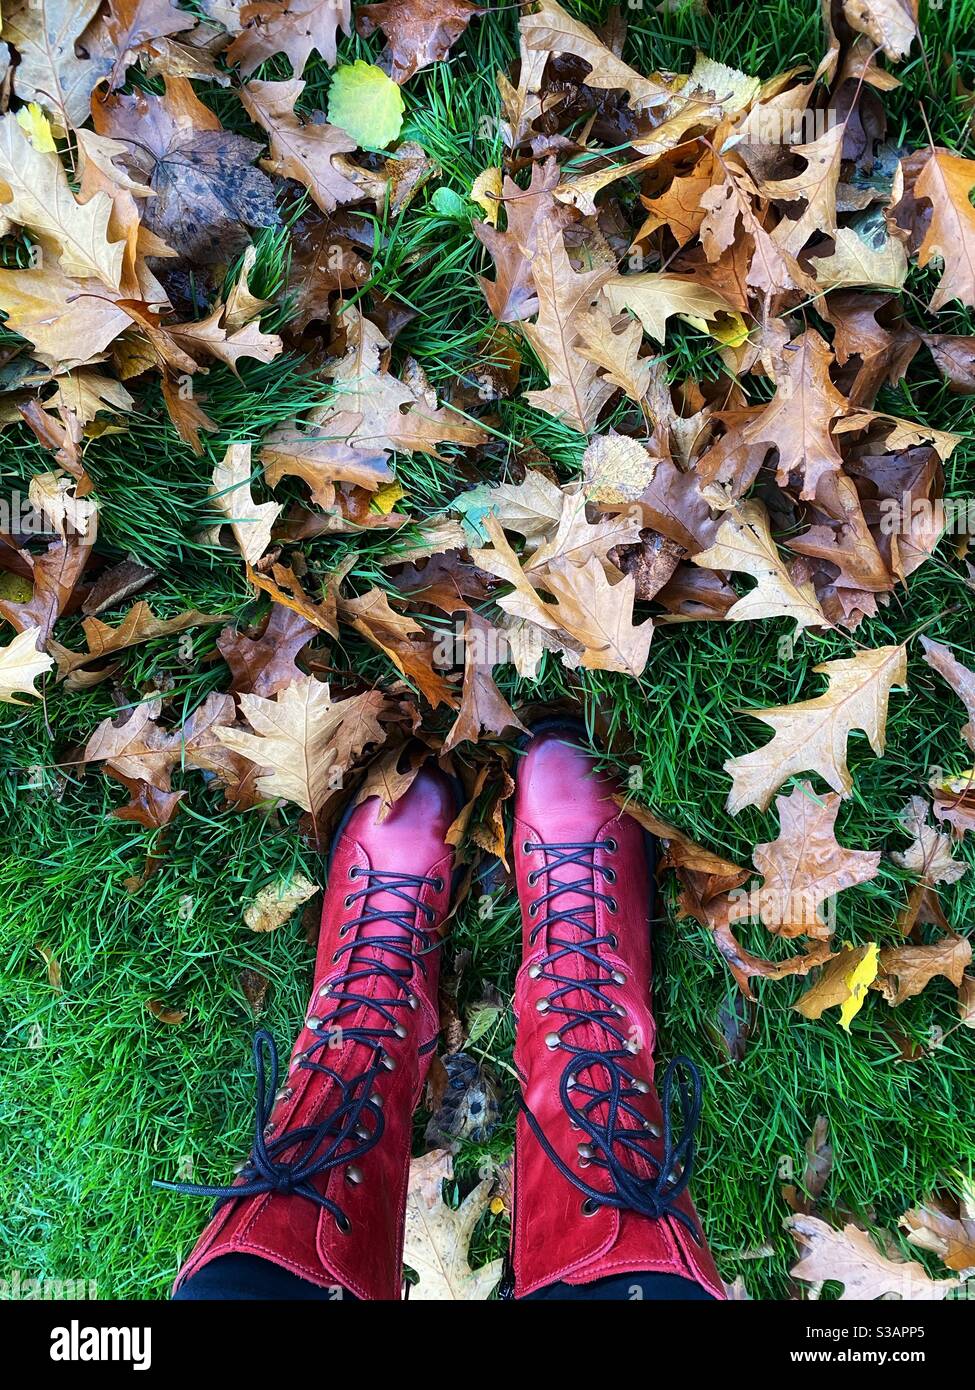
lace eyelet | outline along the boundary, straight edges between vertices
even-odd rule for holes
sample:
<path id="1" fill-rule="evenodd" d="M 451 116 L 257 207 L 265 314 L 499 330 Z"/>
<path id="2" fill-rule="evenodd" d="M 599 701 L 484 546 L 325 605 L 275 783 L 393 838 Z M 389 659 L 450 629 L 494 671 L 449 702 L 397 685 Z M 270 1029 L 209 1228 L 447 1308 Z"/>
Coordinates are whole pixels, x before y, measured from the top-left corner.
<path id="1" fill-rule="evenodd" d="M 352 899 L 351 895 L 347 895 L 344 900 L 344 908 L 349 909 L 352 905 Z"/>
<path id="2" fill-rule="evenodd" d="M 527 885 L 534 887 L 537 881 L 537 875 L 536 871 L 531 871 L 527 877 Z"/>
<path id="3" fill-rule="evenodd" d="M 608 853 L 615 853 L 619 848 L 618 843 L 614 837 L 607 837 L 604 842 L 604 847 Z"/>
<path id="4" fill-rule="evenodd" d="M 618 910 L 618 900 L 614 897 L 610 897 L 607 902 L 607 908 L 610 913 L 615 915 Z"/>
<path id="5" fill-rule="evenodd" d="M 339 1232 L 344 1235 L 348 1235 L 352 1229 L 352 1223 L 345 1214 L 341 1212 L 335 1215 L 335 1223 Z"/>
<path id="6" fill-rule="evenodd" d="M 358 1185 L 363 1181 L 363 1177 L 361 1169 L 354 1165 L 349 1165 L 345 1171 L 345 1180 L 351 1184 Z"/>
<path id="7" fill-rule="evenodd" d="M 541 997 L 536 1002 L 536 1010 L 541 1014 L 547 1013 L 551 1007 L 549 999 L 545 997 Z"/>
<path id="8" fill-rule="evenodd" d="M 581 1212 L 583 1216 L 590 1217 L 596 1215 L 600 1209 L 600 1204 L 593 1199 L 588 1197 L 581 1203 Z"/>
<path id="9" fill-rule="evenodd" d="M 645 1121 L 644 1126 L 645 1130 L 649 1133 L 652 1138 L 659 1139 L 662 1137 L 662 1132 L 661 1127 L 650 1121 Z"/>
<path id="10" fill-rule="evenodd" d="M 335 951 L 337 952 L 333 952 L 332 959 L 332 963 L 337 963 L 340 958 L 340 951 Z"/>
<path id="11" fill-rule="evenodd" d="M 529 916 L 533 918 L 536 916 L 538 903 L 533 902 L 529 904 L 528 912 L 529 910 Z"/>
<path id="12" fill-rule="evenodd" d="M 609 933 L 607 937 L 607 943 L 612 949 L 616 949 L 619 943 L 618 936 L 614 933 Z"/>
<path id="13" fill-rule="evenodd" d="M 530 841 L 524 840 L 522 847 L 522 851 L 524 854 L 528 854 L 534 851 L 534 845 Z"/>
<path id="14" fill-rule="evenodd" d="M 615 870 L 611 868 L 606 868 L 604 871 L 604 878 L 607 883 L 615 883 L 617 879 L 617 875 Z"/>
<path id="15" fill-rule="evenodd" d="M 551 1051 L 560 1046 L 561 1042 L 560 1035 L 556 1032 L 551 1032 L 545 1036 L 545 1044 Z"/>
<path id="16" fill-rule="evenodd" d="M 357 878 L 359 873 L 358 866 L 352 865 L 348 871 L 348 879 L 353 880 Z"/>
<path id="17" fill-rule="evenodd" d="M 404 1039 L 407 1035 L 407 1029 L 401 1024 L 396 1024 L 393 1031 L 398 1039 Z"/>
<path id="18" fill-rule="evenodd" d="M 438 893 L 442 892 L 445 886 L 445 881 L 441 876 L 437 876 L 434 880 L 433 884 L 434 890 Z"/>
<path id="19" fill-rule="evenodd" d="M 626 977 L 624 973 L 620 971 L 612 971 L 612 982 L 616 985 L 622 985 L 626 982 Z"/>

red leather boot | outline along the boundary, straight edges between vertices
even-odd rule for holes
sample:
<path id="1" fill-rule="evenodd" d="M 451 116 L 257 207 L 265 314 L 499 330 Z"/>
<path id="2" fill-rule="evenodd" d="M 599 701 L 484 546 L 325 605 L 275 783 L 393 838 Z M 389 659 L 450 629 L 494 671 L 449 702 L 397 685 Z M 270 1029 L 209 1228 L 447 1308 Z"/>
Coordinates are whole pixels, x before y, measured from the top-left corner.
<path id="1" fill-rule="evenodd" d="M 683 1276 L 720 1299 L 726 1295 L 687 1192 L 693 1161 L 693 1131 L 700 1105 L 700 1081 L 691 1063 L 675 1058 L 663 1076 L 663 1108 L 653 1087 L 655 1028 L 652 1006 L 650 922 L 653 889 L 640 826 L 612 801 L 613 781 L 595 773 L 593 762 L 564 728 L 537 733 L 519 765 L 515 809 L 515 864 L 523 921 L 523 963 L 516 982 L 516 1062 L 524 1093 L 516 1140 L 513 1262 L 516 1298 L 558 1282 L 581 1284 L 628 1272 L 652 1271 Z M 682 1110 L 679 1136 L 671 1128 L 670 1109 L 676 1099 Z"/>
<path id="2" fill-rule="evenodd" d="M 177 1278 L 176 1287 L 211 1260 L 232 1253 L 260 1256 L 321 1287 L 341 1286 L 363 1300 L 397 1299 L 401 1297 L 403 1230 L 413 1111 L 420 1096 L 438 1033 L 439 933 L 449 905 L 453 852 L 444 837 L 457 811 L 452 783 L 441 772 L 426 767 L 380 824 L 375 797 L 355 808 L 335 838 L 324 903 L 313 990 L 305 1024 L 295 1043 L 288 1074 L 280 1088 L 274 1043 L 265 1032 L 254 1039 L 259 1091 L 253 1152 L 231 1188 L 182 1186 L 179 1190 L 218 1197 L 218 1209 Z M 271 1054 L 266 1093 L 263 1048 Z"/>

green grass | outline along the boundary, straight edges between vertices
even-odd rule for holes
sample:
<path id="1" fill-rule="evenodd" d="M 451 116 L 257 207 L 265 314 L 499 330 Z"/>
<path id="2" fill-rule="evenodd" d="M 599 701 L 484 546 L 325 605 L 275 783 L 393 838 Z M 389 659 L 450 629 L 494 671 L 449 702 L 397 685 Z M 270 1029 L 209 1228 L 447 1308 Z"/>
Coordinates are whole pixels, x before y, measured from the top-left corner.
<path id="1" fill-rule="evenodd" d="M 167 833 L 162 865 L 136 895 L 125 890 L 154 843 L 151 833 L 111 818 L 122 789 L 77 767 L 77 747 L 114 707 L 110 682 L 78 694 L 48 685 L 46 706 L 3 707 L 0 800 L 6 844 L 0 863 L 5 968 L 0 979 L 0 1181 L 7 1198 L 0 1219 L 2 1265 L 27 1277 L 96 1278 L 102 1296 L 161 1298 L 205 1219 L 206 1202 L 151 1190 L 153 1177 L 223 1181 L 248 1147 L 252 1111 L 251 1020 L 238 977 L 248 967 L 270 979 L 264 1022 L 286 1048 L 302 1015 L 314 953 L 299 920 L 266 937 L 243 927 L 240 906 L 267 881 L 300 868 L 320 881 L 323 866 L 299 839 L 294 815 L 229 814 L 197 775 L 186 777 L 187 803 Z M 742 1275 L 753 1297 L 785 1297 L 791 1251 L 777 1169 L 784 1156 L 801 1171 L 803 1143 L 818 1113 L 828 1116 L 836 1157 L 825 1204 L 888 1222 L 931 1189 L 973 1177 L 975 1035 L 956 1025 L 954 993 L 942 980 L 894 1013 L 872 996 L 847 1036 L 832 1017 L 809 1023 L 790 1009 L 801 986 L 792 980 L 759 985 L 751 1042 L 742 1064 L 730 1063 L 714 1031 L 733 987 L 703 928 L 668 917 L 657 933 L 661 1056 L 686 1052 L 706 1076 L 696 1197 L 724 1277 Z M 747 862 L 751 844 L 776 836 L 775 814 L 726 815 L 723 761 L 760 743 L 763 729 L 739 710 L 801 698 L 822 689 L 812 665 L 855 649 L 847 636 L 803 637 L 789 661 L 778 654 L 787 623 L 661 627 L 642 680 L 568 671 L 547 658 L 540 687 L 504 674 L 512 701 L 571 700 L 611 744 L 609 760 L 661 814 L 710 845 Z M 515 8 L 474 24 L 448 61 L 407 84 L 405 137 L 420 141 L 443 171 L 399 219 L 377 219 L 373 287 L 403 297 L 418 313 L 397 342 L 397 359 L 412 353 L 442 390 L 467 371 L 491 325 L 475 277 L 488 262 L 466 219 L 444 219 L 431 202 L 438 185 L 465 196 L 476 173 L 498 159 L 494 73 L 514 56 Z M 241 380 L 219 367 L 206 378 L 207 408 L 220 427 L 198 460 L 176 438 L 153 391 L 143 392 L 128 432 L 91 441 L 85 455 L 103 503 L 102 543 L 160 569 L 161 581 L 147 597 L 165 617 L 190 604 L 246 622 L 257 612 L 237 562 L 200 542 L 211 466 L 231 439 L 252 439 L 322 395 L 294 360 L 244 365 Z M 934 766 L 964 767 L 961 706 L 911 645 L 910 690 L 892 696 L 886 756 L 876 759 L 862 738 L 850 741 L 854 789 L 838 820 L 841 843 L 886 851 L 904 847 L 896 813 Z M 632 10 L 625 57 L 643 69 L 689 69 L 696 49 L 764 76 L 822 55 L 819 4 L 773 0 L 730 8 L 712 0 L 712 16 Z M 926 51 L 897 68 L 905 86 L 887 100 L 892 138 L 914 147 L 933 137 L 971 155 L 970 113 L 945 74 L 944 54 L 954 55 L 964 84 L 972 85 L 974 3 L 922 9 Z M 867 647 L 907 639 L 922 625 L 971 665 L 973 596 L 964 565 L 948 541 L 855 639 Z M 225 678 L 212 629 L 198 630 L 188 660 L 171 639 L 137 649 L 126 661 L 123 699 L 165 685 L 177 710 L 191 710 Z M 476 891 L 458 916 L 451 949 L 470 950 L 460 1003 L 472 1003 L 488 980 L 510 1000 L 519 932 L 509 890 L 497 889 L 495 913 L 482 919 Z M 972 402 L 948 394 L 922 353 L 903 388 L 885 393 L 886 408 L 964 435 L 947 471 L 951 496 L 972 492 Z M 524 444 L 536 445 L 570 478 L 581 454 L 580 438 L 520 402 L 508 403 L 486 465 L 500 479 Z M 879 878 L 839 899 L 840 937 L 894 942 L 893 920 L 906 895 L 905 877 L 886 860 Z M 508 1064 L 513 1037 L 509 1010 L 481 1043 L 504 1092 L 502 1125 L 488 1146 L 465 1146 L 456 1160 L 461 1187 L 509 1151 L 515 1110 Z M 414 512 L 434 512 L 472 481 L 460 457 L 397 460 Z M 0 488 L 8 493 L 50 462 L 23 429 L 6 428 Z M 331 660 L 381 682 L 393 676 L 386 660 L 344 631 Z M 361 589 L 381 575 L 377 562 L 393 542 L 381 533 L 357 551 L 350 582 Z M 944 895 L 953 926 L 969 929 L 975 873 Z M 279 282 L 287 247 L 274 235 L 262 239 L 260 265 L 269 291 Z M 349 540 L 324 537 L 307 547 L 313 570 L 330 569 L 350 550 Z M 500 1254 L 508 1236 L 503 1218 L 487 1218 L 478 1230 L 476 1256 Z M 914 1063 L 900 1062 L 895 1031 L 923 1045 L 941 1028 L 945 1042 Z M 227 92 L 202 93 L 228 124 L 249 128 Z M 668 350 L 675 373 L 700 360 L 701 345 L 688 339 Z M 150 998 L 187 1012 L 185 1024 L 168 1028 L 145 1009 Z M 313 64 L 304 104 L 321 105 L 329 74 Z M 39 946 L 54 953 L 63 971 L 63 993 L 50 986 Z M 943 314 L 942 331 L 972 331 L 970 315 Z M 606 6 L 577 3 L 573 12 L 594 23 Z M 922 301 L 931 276 L 914 274 L 907 288 Z M 346 58 L 379 51 L 357 39 L 345 43 Z M 63 623 L 59 640 L 77 643 L 77 627 Z"/>

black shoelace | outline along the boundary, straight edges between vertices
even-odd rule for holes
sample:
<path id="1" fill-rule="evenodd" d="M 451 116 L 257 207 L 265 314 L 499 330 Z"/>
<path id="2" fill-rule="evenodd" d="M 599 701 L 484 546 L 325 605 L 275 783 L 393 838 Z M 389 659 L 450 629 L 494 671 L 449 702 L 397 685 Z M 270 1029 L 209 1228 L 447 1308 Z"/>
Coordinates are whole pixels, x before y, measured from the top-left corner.
<path id="1" fill-rule="evenodd" d="M 529 884 L 548 874 L 549 890 L 529 906 L 529 915 L 546 912 L 530 932 L 530 945 L 548 930 L 548 954 L 534 967 L 538 977 L 556 986 L 548 996 L 546 1013 L 565 1019 L 545 1042 L 570 1053 L 559 1082 L 560 1100 L 569 1118 L 587 1138 L 579 1147 L 581 1161 L 607 1171 L 612 1185 L 607 1193 L 586 1182 L 552 1147 L 533 1112 L 522 1102 L 528 1123 L 542 1147 L 562 1175 L 584 1194 L 583 1211 L 591 1215 L 602 1205 L 631 1210 L 653 1218 L 672 1215 L 700 1242 L 694 1221 L 674 1205 L 690 1183 L 694 1158 L 694 1135 L 701 1109 L 701 1081 L 696 1066 L 684 1056 L 675 1057 L 664 1071 L 661 1088 L 663 1131 L 650 1132 L 635 1101 L 650 1088 L 631 1073 L 634 1055 L 629 1036 L 619 1027 L 623 1010 L 608 997 L 608 991 L 624 982 L 620 973 L 609 970 L 597 951 L 600 946 L 616 947 L 615 934 L 597 934 L 596 905 L 600 900 L 616 911 L 616 900 L 596 886 L 598 874 L 611 885 L 617 876 L 612 868 L 594 863 L 596 849 L 616 850 L 616 842 L 610 838 L 592 842 L 523 844 L 525 854 L 543 853 L 545 866 L 529 874 Z M 607 1039 L 605 1047 L 576 1047 L 570 1038 L 574 1029 L 595 1025 Z M 582 979 L 558 972 L 558 962 L 574 957 L 593 964 L 598 972 L 592 979 Z M 558 909 L 556 899 L 571 892 L 590 901 L 573 909 Z M 575 866 L 583 873 L 573 880 L 554 879 L 554 871 Z M 680 1104 L 680 1127 L 675 1136 L 671 1115 L 675 1100 Z M 625 1159 L 637 1156 L 650 1170 L 638 1173 Z M 655 1138 L 663 1140 L 659 1157 L 650 1150 Z M 576 1005 L 567 1002 L 572 994 L 583 998 Z"/>
<path id="2" fill-rule="evenodd" d="M 408 988 L 417 969 L 426 977 L 424 956 L 440 946 L 440 940 L 430 941 L 426 928 L 435 916 L 434 910 L 406 890 L 431 885 L 439 892 L 444 885 L 440 878 L 380 870 L 352 868 L 349 878 L 366 880 L 366 886 L 347 895 L 346 906 L 362 899 L 362 912 L 341 927 L 340 936 L 349 936 L 359 927 L 381 923 L 397 928 L 396 934 L 379 934 L 342 944 L 332 956 L 335 963 L 348 954 L 348 969 L 318 992 L 329 1000 L 328 1011 L 313 1020 L 314 1041 L 295 1058 L 291 1068 L 316 1071 L 335 1082 L 337 1101 L 318 1124 L 291 1128 L 271 1138 L 271 1116 L 276 1101 L 291 1099 L 291 1087 L 279 1088 L 279 1058 L 273 1038 L 265 1030 L 256 1033 L 253 1044 L 256 1090 L 254 1145 L 235 1186 L 155 1182 L 154 1187 L 216 1198 L 215 1212 L 223 1202 L 274 1192 L 300 1195 L 329 1211 L 343 1233 L 351 1226 L 342 1208 L 317 1190 L 313 1181 L 334 1168 L 347 1165 L 347 1175 L 355 1182 L 361 1176 L 355 1166 L 379 1141 L 385 1128 L 383 1108 L 373 1088 L 383 1068 L 392 1070 L 395 1064 L 384 1048 L 387 1041 L 407 1035 L 395 1011 L 415 1007 L 417 1001 Z M 341 1044 L 360 1042 L 371 1049 L 371 1058 L 363 1071 L 346 1079 L 321 1057 L 339 1039 Z M 389 998 L 357 993 L 357 983 L 378 976 L 390 982 Z M 368 900 L 377 892 L 394 895 L 406 904 L 404 908 L 376 910 Z M 376 1017 L 375 1026 L 342 1027 L 342 1020 L 365 1007 Z M 394 965 L 381 957 L 385 955 L 397 958 Z M 418 912 L 427 925 L 417 925 Z"/>

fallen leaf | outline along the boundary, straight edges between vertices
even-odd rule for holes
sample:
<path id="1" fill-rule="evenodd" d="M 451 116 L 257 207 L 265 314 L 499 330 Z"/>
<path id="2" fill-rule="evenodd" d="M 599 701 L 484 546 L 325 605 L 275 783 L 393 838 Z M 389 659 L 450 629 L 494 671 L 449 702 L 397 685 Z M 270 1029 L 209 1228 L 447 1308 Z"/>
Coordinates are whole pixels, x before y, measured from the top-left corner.
<path id="1" fill-rule="evenodd" d="M 250 444 L 231 444 L 228 448 L 222 462 L 215 466 L 209 491 L 210 499 L 229 524 L 242 555 L 248 565 L 255 565 L 270 545 L 272 527 L 283 508 L 277 503 L 256 504 L 251 497 L 250 486 L 252 475 Z"/>
<path id="2" fill-rule="evenodd" d="M 292 79 L 284 82 L 250 82 L 241 89 L 241 100 L 250 117 L 268 132 L 271 138 L 269 158 L 261 162 L 270 173 L 296 180 L 306 188 L 317 205 L 327 214 L 341 205 L 362 200 L 362 194 L 358 186 L 335 160 L 356 150 L 356 141 L 337 125 L 300 120 L 293 109 L 305 86 L 303 81 Z"/>
<path id="3" fill-rule="evenodd" d="M 263 797 L 287 799 L 315 816 L 341 786 L 341 778 L 368 743 L 383 743 L 386 733 L 376 719 L 385 699 L 381 691 L 371 691 L 347 699 L 332 701 L 327 685 L 308 675 L 279 692 L 273 701 L 249 693 L 240 697 L 241 711 L 251 730 L 222 726 L 215 729 L 218 742 L 261 768 L 256 787 Z"/>
<path id="4" fill-rule="evenodd" d="M 482 8 L 463 0 L 383 0 L 383 3 L 359 5 L 356 11 L 356 29 L 362 36 L 369 37 L 379 28 L 388 42 L 381 61 L 397 84 L 403 84 L 419 70 L 446 57 L 450 49 L 466 30 L 472 18 L 484 12 Z"/>
<path id="5" fill-rule="evenodd" d="M 348 133 L 357 145 L 369 150 L 383 150 L 398 138 L 402 127 L 405 104 L 397 84 L 380 68 L 357 59 L 353 64 L 335 68 L 328 94 L 328 117 L 332 125 Z"/>
<path id="6" fill-rule="evenodd" d="M 728 621 L 752 621 L 772 617 L 794 617 L 798 629 L 829 625 L 822 611 L 811 583 L 794 581 L 780 555 L 771 534 L 767 511 L 759 500 L 750 500 L 739 504 L 727 514 L 718 531 L 715 545 L 692 556 L 693 562 L 702 568 L 748 574 L 757 580 L 756 586 L 730 608 L 725 616 Z"/>
<path id="7" fill-rule="evenodd" d="M 262 63 L 280 53 L 285 53 L 290 60 L 295 77 L 300 77 L 313 50 L 317 51 L 328 66 L 333 66 L 336 60 L 337 34 L 339 27 L 347 34 L 352 33 L 351 0 L 257 0 L 257 3 L 244 3 L 241 10 L 241 27 L 227 54 L 228 61 L 238 66 L 243 76 L 248 77 Z"/>
<path id="8" fill-rule="evenodd" d="M 27 627 L 0 648 L 0 702 L 15 704 L 24 704 L 28 702 L 17 698 L 20 694 L 40 698 L 40 692 L 35 689 L 34 682 L 54 664 L 52 657 L 45 652 L 38 650 L 37 643 L 41 631 L 35 627 Z"/>
<path id="9" fill-rule="evenodd" d="M 243 910 L 243 922 L 253 931 L 262 933 L 276 930 L 290 919 L 298 908 L 320 891 L 319 886 L 300 873 L 295 873 L 289 878 L 282 878 L 263 887 Z"/>
<path id="10" fill-rule="evenodd" d="M 757 751 L 726 761 L 724 768 L 734 780 L 727 807 L 734 814 L 750 804 L 766 810 L 776 789 L 791 776 L 803 771 L 815 771 L 837 792 L 847 795 L 853 783 L 846 763 L 847 738 L 855 729 L 864 732 L 878 757 L 884 750 L 887 707 L 892 686 L 907 684 L 906 648 L 892 645 L 862 652 L 852 658 L 823 663 L 812 669 L 829 677 L 829 687 L 824 694 L 796 704 L 748 713 L 774 729 L 775 738 Z"/>
<path id="11" fill-rule="evenodd" d="M 795 1214 L 785 1223 L 798 1243 L 801 1258 L 790 1272 L 792 1276 L 814 1284 L 833 1281 L 843 1284 L 840 1301 L 892 1298 L 913 1301 L 931 1301 L 944 1299 L 959 1283 L 957 1279 L 933 1280 L 920 1263 L 891 1258 L 881 1253 L 866 1233 L 851 1223 L 836 1231 L 817 1217 L 807 1214 Z"/>
<path id="12" fill-rule="evenodd" d="M 501 1277 L 503 1261 L 499 1258 L 473 1272 L 467 1260 L 472 1231 L 488 1205 L 491 1179 L 481 1181 L 455 1210 L 445 1204 L 442 1193 L 443 1183 L 453 1178 L 453 1158 L 447 1150 L 435 1150 L 411 1160 L 407 1195 L 403 1262 L 419 1274 L 419 1280 L 410 1290 L 410 1300 L 432 1301 L 485 1300 Z"/>

